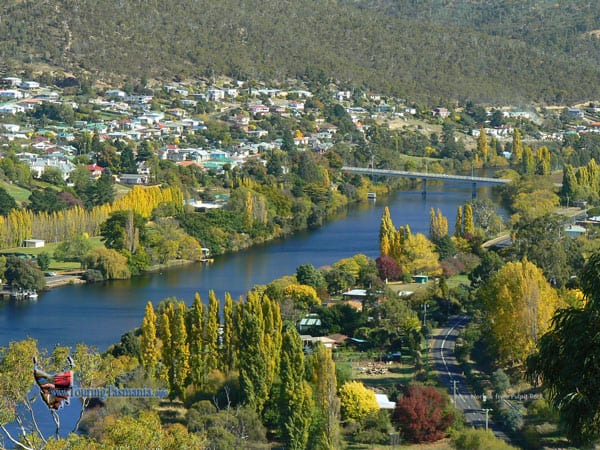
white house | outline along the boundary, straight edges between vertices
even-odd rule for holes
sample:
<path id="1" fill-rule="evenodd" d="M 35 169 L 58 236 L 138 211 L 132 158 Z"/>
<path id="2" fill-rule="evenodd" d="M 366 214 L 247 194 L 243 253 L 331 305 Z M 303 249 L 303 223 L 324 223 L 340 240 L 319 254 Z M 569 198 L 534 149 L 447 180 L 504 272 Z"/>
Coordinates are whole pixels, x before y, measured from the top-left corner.
<path id="1" fill-rule="evenodd" d="M 25 108 L 23 106 L 14 104 L 5 104 L 0 106 L 0 114 L 9 114 L 13 115 L 19 113 L 25 112 Z"/>
<path id="2" fill-rule="evenodd" d="M 38 89 L 40 88 L 40 84 L 38 82 L 32 81 L 24 81 L 20 83 L 19 87 L 23 89 L 30 90 L 34 89 Z"/>
<path id="3" fill-rule="evenodd" d="M 219 101 L 224 99 L 225 95 L 225 91 L 224 91 L 220 89 L 208 89 L 206 95 L 208 100 L 211 101 Z"/>
<path id="4" fill-rule="evenodd" d="M 0 97 L 4 98 L 13 99 L 22 99 L 24 95 L 21 91 L 11 89 L 7 90 L 0 90 Z"/>

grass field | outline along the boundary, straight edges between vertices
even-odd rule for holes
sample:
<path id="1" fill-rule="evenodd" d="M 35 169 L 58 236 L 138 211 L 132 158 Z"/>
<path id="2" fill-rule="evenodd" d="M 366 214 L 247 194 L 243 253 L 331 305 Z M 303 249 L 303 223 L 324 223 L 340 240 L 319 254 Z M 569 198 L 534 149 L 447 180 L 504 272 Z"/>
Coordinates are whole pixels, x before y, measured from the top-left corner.
<path id="1" fill-rule="evenodd" d="M 10 196 L 14 198 L 16 202 L 20 204 L 28 200 L 31 193 L 31 191 L 20 187 L 14 184 L 2 183 L 1 182 L 1 186 L 7 191 Z"/>
<path id="2" fill-rule="evenodd" d="M 42 253 L 48 253 L 51 257 L 50 268 L 49 266 L 48 271 L 62 271 L 79 270 L 80 266 L 79 262 L 70 262 L 56 261 L 52 256 L 56 247 L 57 247 L 58 243 L 47 243 L 44 247 L 36 248 L 31 248 L 19 247 L 0 250 L 0 254 L 20 254 L 33 256 L 35 257 Z M 100 237 L 89 238 L 92 245 L 92 248 L 102 247 L 104 245 Z"/>

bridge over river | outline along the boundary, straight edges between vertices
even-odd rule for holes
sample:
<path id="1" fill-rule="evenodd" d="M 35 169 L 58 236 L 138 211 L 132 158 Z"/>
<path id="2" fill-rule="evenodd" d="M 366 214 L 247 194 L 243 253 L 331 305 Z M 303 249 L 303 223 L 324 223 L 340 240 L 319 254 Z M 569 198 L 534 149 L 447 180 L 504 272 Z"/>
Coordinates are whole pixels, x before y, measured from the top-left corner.
<path id="1" fill-rule="evenodd" d="M 409 178 L 422 180 L 422 192 L 424 196 L 427 191 L 427 180 L 442 181 L 446 183 L 471 183 L 472 187 L 472 197 L 475 198 L 477 185 L 502 185 L 510 183 L 511 179 L 494 178 L 434 173 L 425 172 L 427 173 L 418 172 L 381 169 L 363 168 L 358 167 L 342 166 L 342 171 L 364 175 Z"/>

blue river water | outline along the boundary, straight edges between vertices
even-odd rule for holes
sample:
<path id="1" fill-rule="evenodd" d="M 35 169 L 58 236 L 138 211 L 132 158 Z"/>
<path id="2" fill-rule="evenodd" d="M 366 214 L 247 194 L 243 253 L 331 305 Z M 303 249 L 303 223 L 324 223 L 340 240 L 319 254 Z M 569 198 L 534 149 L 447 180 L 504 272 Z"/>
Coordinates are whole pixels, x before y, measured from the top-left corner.
<path id="1" fill-rule="evenodd" d="M 155 304 L 167 297 L 175 297 L 191 304 L 196 291 L 206 300 L 210 289 L 222 300 L 226 291 L 235 298 L 243 295 L 256 284 L 265 284 L 276 278 L 294 273 L 298 265 L 311 263 L 316 267 L 329 265 L 343 258 L 362 253 L 373 258 L 378 257 L 378 235 L 381 216 L 385 206 L 389 206 L 394 224 L 398 226 L 408 224 L 413 232 L 428 233 L 430 208 L 440 209 L 447 218 L 452 229 L 458 205 L 466 203 L 471 197 L 470 186 L 431 187 L 425 199 L 419 191 L 404 191 L 350 208 L 336 219 L 327 223 L 319 229 L 300 233 L 286 239 L 267 243 L 238 253 L 218 256 L 211 265 L 196 264 L 178 267 L 128 280 L 86 285 L 70 285 L 42 293 L 37 301 L 5 301 L 0 303 L 0 346 L 5 346 L 11 341 L 33 336 L 42 348 L 51 349 L 56 345 L 74 345 L 81 342 L 97 347 L 101 351 L 120 339 L 121 334 L 140 325 L 146 302 L 151 301 Z M 484 197 L 489 195 L 488 188 L 480 188 L 478 195 Z"/>
<path id="2" fill-rule="evenodd" d="M 66 286 L 42 293 L 37 301 L 0 301 L 0 346 L 29 337 L 37 339 L 40 347 L 49 351 L 56 345 L 73 346 L 81 342 L 93 346 L 102 351 L 119 340 L 122 334 L 140 325 L 146 304 L 149 300 L 156 304 L 166 297 L 175 297 L 191 304 L 197 291 L 205 301 L 212 289 L 222 301 L 227 291 L 235 298 L 242 296 L 256 284 L 265 284 L 281 276 L 293 274 L 300 264 L 313 264 L 316 268 L 329 265 L 341 259 L 361 253 L 373 258 L 378 256 L 378 235 L 380 222 L 384 207 L 389 206 L 394 225 L 398 226 L 408 224 L 413 232 L 428 233 L 430 208 L 440 209 L 453 227 L 457 208 L 471 199 L 471 186 L 432 186 L 424 198 L 419 191 L 405 191 L 354 206 L 319 229 L 300 233 L 286 239 L 267 243 L 238 253 L 218 256 L 212 264 L 196 264 L 178 267 L 128 280 L 86 285 Z M 74 398 L 72 404 L 59 413 L 63 426 L 61 435 L 67 434 L 76 422 L 80 403 Z M 45 435 L 53 434 L 54 426 L 51 416 L 41 401 L 34 404 L 40 427 Z M 487 187 L 478 190 L 478 197 L 490 197 L 490 191 Z"/>

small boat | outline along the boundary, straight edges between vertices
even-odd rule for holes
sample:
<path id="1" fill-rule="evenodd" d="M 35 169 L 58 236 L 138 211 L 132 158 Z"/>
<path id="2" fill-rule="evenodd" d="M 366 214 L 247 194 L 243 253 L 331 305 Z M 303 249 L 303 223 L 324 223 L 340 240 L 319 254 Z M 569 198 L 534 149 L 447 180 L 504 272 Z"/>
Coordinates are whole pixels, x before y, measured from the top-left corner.
<path id="1" fill-rule="evenodd" d="M 376 199 L 376 193 L 372 192 L 370 192 L 367 194 L 367 198 L 370 199 L 374 199 L 372 200 Z"/>
<path id="2" fill-rule="evenodd" d="M 27 291 L 26 294 L 27 298 L 33 300 L 37 300 L 38 296 L 38 293 L 35 291 Z"/>

